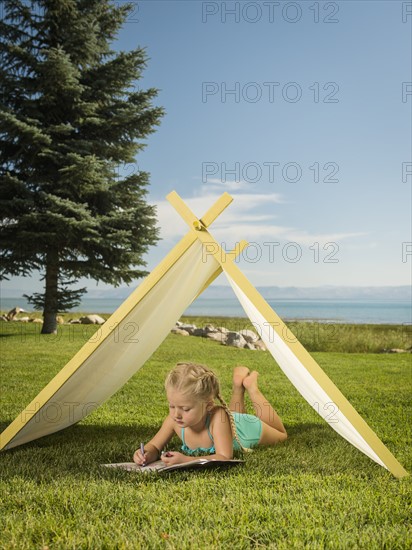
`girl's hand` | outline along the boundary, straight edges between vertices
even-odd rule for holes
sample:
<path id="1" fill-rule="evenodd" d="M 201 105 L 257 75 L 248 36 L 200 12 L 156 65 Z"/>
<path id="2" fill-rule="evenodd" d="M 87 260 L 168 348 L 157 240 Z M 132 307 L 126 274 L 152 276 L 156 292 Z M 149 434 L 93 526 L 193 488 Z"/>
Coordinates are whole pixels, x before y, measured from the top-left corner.
<path id="1" fill-rule="evenodd" d="M 161 460 L 168 466 L 182 463 L 186 462 L 190 460 L 190 458 L 183 454 L 179 452 L 171 451 L 167 451 L 167 452 L 162 454 L 161 456 Z"/>
<path id="2" fill-rule="evenodd" d="M 141 466 L 143 466 L 155 461 L 157 458 L 157 453 L 153 451 L 145 449 L 145 452 L 143 456 L 139 447 L 135 452 L 133 456 L 133 461 L 137 464 Z"/>

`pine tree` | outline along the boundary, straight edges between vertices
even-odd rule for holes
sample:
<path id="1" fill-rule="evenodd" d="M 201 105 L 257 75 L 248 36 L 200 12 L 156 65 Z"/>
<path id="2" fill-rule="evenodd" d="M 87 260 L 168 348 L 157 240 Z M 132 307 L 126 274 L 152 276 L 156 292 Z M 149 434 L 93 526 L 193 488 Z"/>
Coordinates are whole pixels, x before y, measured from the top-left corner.
<path id="1" fill-rule="evenodd" d="M 81 276 L 115 285 L 145 276 L 143 255 L 157 240 L 155 209 L 145 201 L 150 174 L 140 171 L 121 177 L 119 167 L 135 162 L 135 156 L 145 145 L 142 140 L 155 130 L 163 114 L 163 109 L 152 105 L 157 89 L 133 90 L 147 63 L 145 50 L 140 48 L 127 52 L 115 52 L 109 47 L 131 10 L 131 5 L 116 5 L 107 0 L 4 0 L 3 19 L 0 23 L 0 79 L 1 85 L 0 138 L 0 220 L 1 276 L 30 275 L 35 269 L 44 273 L 45 291 L 30 298 L 36 307 L 43 307 L 44 316 L 43 333 L 56 332 L 56 313 L 77 304 L 85 289 L 69 290 Z"/>

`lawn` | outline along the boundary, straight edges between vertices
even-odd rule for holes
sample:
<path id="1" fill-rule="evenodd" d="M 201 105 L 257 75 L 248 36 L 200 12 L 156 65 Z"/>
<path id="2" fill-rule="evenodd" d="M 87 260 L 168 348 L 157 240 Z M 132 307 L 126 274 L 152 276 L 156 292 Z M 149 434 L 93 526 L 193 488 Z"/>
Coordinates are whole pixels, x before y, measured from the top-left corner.
<path id="1" fill-rule="evenodd" d="M 112 398 L 79 424 L 53 435 L 0 454 L 0 547 L 9 549 L 148 548 L 210 549 L 219 548 L 333 548 L 402 549 L 411 547 L 411 478 L 396 479 L 337 435 L 300 396 L 267 353 L 225 347 L 205 339 L 171 335 L 140 371 Z M 245 465 L 229 470 L 200 472 L 181 472 L 164 476 L 153 474 L 146 476 L 101 468 L 103 462 L 129 461 L 140 440 L 146 441 L 154 434 L 167 412 L 163 383 L 166 373 L 178 360 L 191 360 L 209 365 L 220 376 L 224 397 L 229 398 L 233 365 L 244 364 L 259 371 L 261 388 L 278 410 L 289 433 L 288 441 L 275 447 L 258 449 L 244 456 Z M 327 351 L 314 351 L 313 356 L 408 471 L 412 471 L 410 448 L 411 436 L 411 355 L 343 352 L 341 338 L 334 348 L 328 339 Z M 61 327 L 58 335 L 39 335 L 38 328 L 4 323 L 1 341 L 1 429 L 5 428 L 81 346 L 87 334 L 81 326 Z M 169 448 L 179 447 L 176 439 Z"/>

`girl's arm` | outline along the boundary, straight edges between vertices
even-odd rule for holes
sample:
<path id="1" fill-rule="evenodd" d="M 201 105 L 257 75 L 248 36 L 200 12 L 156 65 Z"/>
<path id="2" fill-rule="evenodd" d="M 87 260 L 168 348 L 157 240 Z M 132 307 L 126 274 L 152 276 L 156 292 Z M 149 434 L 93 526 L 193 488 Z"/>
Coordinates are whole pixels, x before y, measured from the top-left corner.
<path id="1" fill-rule="evenodd" d="M 213 454 L 202 456 L 189 456 L 177 451 L 168 451 L 167 453 L 162 455 L 162 461 L 168 466 L 201 459 L 207 460 L 211 460 L 213 459 L 222 461 L 231 460 L 231 458 L 221 454 Z"/>
<path id="2" fill-rule="evenodd" d="M 233 458 L 233 436 L 230 421 L 224 408 L 218 407 L 212 412 L 210 424 L 210 430 L 213 437 L 216 454 L 214 455 L 210 455 L 210 458 L 214 458 L 220 460 L 229 460 Z"/>
<path id="3" fill-rule="evenodd" d="M 167 465 L 171 465 L 190 461 L 196 459 L 203 459 L 210 460 L 212 459 L 225 461 L 233 459 L 233 437 L 229 419 L 226 412 L 222 408 L 218 407 L 212 413 L 210 425 L 210 430 L 214 439 L 215 454 L 213 454 L 202 456 L 187 456 L 182 453 L 173 451 L 169 452 L 165 455 L 162 455 L 162 460 Z"/>
<path id="4" fill-rule="evenodd" d="M 161 427 L 154 437 L 146 444 L 144 446 L 144 457 L 141 453 L 140 448 L 136 450 L 133 456 L 133 461 L 139 465 L 148 464 L 157 460 L 160 458 L 161 451 L 164 447 L 172 438 L 174 434 L 174 424 L 169 415 L 164 421 Z"/>

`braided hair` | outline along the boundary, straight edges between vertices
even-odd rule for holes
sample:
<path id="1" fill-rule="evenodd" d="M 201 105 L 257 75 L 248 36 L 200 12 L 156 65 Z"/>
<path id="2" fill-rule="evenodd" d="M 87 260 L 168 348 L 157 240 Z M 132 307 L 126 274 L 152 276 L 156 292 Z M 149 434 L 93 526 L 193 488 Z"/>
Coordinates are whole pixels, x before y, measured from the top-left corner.
<path id="1" fill-rule="evenodd" d="M 219 381 L 216 375 L 209 369 L 203 365 L 192 363 L 177 363 L 176 367 L 168 374 L 165 383 L 166 390 L 170 388 L 185 394 L 190 394 L 202 401 L 206 401 L 215 398 L 219 400 L 229 419 L 233 435 L 242 450 L 249 453 L 251 449 L 243 447 L 237 433 L 235 421 L 233 416 L 221 394 Z"/>

